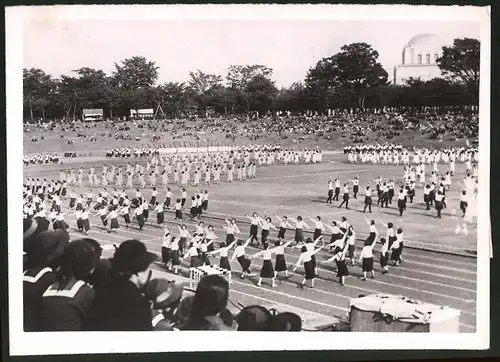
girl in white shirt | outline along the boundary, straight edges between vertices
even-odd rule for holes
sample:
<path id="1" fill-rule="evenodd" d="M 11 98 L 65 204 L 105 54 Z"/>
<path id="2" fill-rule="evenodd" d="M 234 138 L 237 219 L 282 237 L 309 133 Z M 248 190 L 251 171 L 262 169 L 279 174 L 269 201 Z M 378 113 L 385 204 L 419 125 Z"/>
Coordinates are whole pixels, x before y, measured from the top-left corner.
<path id="1" fill-rule="evenodd" d="M 385 224 L 383 221 L 382 224 L 387 229 L 386 238 L 388 242 L 388 248 L 390 249 L 396 238 L 394 234 L 394 227 L 393 223 L 389 222 L 388 224 Z"/>
<path id="2" fill-rule="evenodd" d="M 370 233 L 368 237 L 365 241 L 365 246 L 367 245 L 371 245 L 373 241 L 379 233 L 378 232 L 375 225 L 375 221 L 374 220 L 368 221 L 369 220 L 365 218 L 366 222 L 369 226 L 370 230 Z"/>
<path id="3" fill-rule="evenodd" d="M 151 205 L 156 205 L 157 195 L 158 197 L 158 190 L 157 192 L 156 187 L 153 187 L 152 190 L 152 196 L 149 203 Z"/>
<path id="4" fill-rule="evenodd" d="M 355 264 L 355 246 L 356 236 L 354 231 L 353 226 L 349 226 L 349 227 L 346 234 L 347 234 L 348 255 L 348 256 L 351 260 L 352 265 L 354 266 Z"/>
<path id="5" fill-rule="evenodd" d="M 380 263 L 382 270 L 382 274 L 384 274 L 388 273 L 388 262 L 389 258 L 388 243 L 386 239 L 387 238 L 381 238 L 381 248 Z"/>
<path id="6" fill-rule="evenodd" d="M 179 249 L 182 254 L 187 242 L 187 238 L 191 238 L 191 236 L 188 230 L 187 231 L 187 226 L 184 224 L 182 224 L 182 225 L 178 227 L 180 240 L 179 241 Z"/>
<path id="7" fill-rule="evenodd" d="M 315 223 L 315 228 L 313 238 L 315 240 L 322 236 L 325 231 L 325 227 L 322 221 L 320 216 L 317 216 L 315 220 L 311 218 L 308 219 L 312 221 L 311 222 Z"/>
<path id="8" fill-rule="evenodd" d="M 275 273 L 272 262 L 272 255 L 275 249 L 269 249 L 269 243 L 264 243 L 263 245 L 264 249 L 250 257 L 251 259 L 262 256 L 263 260 L 263 265 L 261 269 L 260 274 L 258 281 L 257 286 L 262 287 L 262 278 L 271 279 L 272 287 L 276 287 L 275 280 Z"/>
<path id="9" fill-rule="evenodd" d="M 349 274 L 347 264 L 345 259 L 349 244 L 347 242 L 343 248 L 339 247 L 338 246 L 335 250 L 335 255 L 324 262 L 328 263 L 334 261 L 336 262 L 337 268 L 337 276 L 339 279 L 340 284 L 343 286 L 345 285 L 345 279 Z"/>
<path id="10" fill-rule="evenodd" d="M 399 266 L 399 265 L 402 260 L 401 255 L 403 247 L 403 230 L 400 228 L 398 228 L 395 242 L 390 246 L 391 254 L 391 259 L 394 263 L 394 266 Z"/>
<path id="11" fill-rule="evenodd" d="M 109 232 L 116 230 L 116 232 L 119 227 L 119 224 L 117 218 L 118 218 L 118 214 L 116 210 L 112 210 L 107 216 L 106 219 L 109 220 L 110 220 L 110 225 Z"/>
<path id="12" fill-rule="evenodd" d="M 311 254 L 311 262 L 313 266 L 315 275 L 318 276 L 317 271 L 316 258 L 314 254 L 313 253 L 314 249 L 320 240 L 322 240 L 322 238 L 320 235 L 318 238 L 313 241 L 311 238 L 307 238 L 305 242 L 305 245 L 307 249 Z"/>
<path id="13" fill-rule="evenodd" d="M 251 261 L 250 260 L 246 258 L 246 253 L 245 249 L 249 244 L 251 242 L 252 238 L 251 237 L 244 242 L 241 240 L 237 240 L 237 245 L 232 256 L 231 260 L 237 259 L 242 269 L 242 273 L 240 277 L 242 279 L 247 275 L 251 275 L 250 270 Z"/>
<path id="14" fill-rule="evenodd" d="M 196 197 L 194 196 L 192 196 L 191 199 L 190 217 L 191 221 L 192 220 L 197 216 L 197 206 Z"/>
<path id="15" fill-rule="evenodd" d="M 331 251 L 338 243 L 338 241 L 342 239 L 344 234 L 337 225 L 337 221 L 332 221 L 332 226 L 324 224 L 330 230 L 332 234 L 330 240 L 330 244 L 327 244 L 329 245 Z M 340 245 L 343 245 L 343 241 L 342 244 Z"/>
<path id="16" fill-rule="evenodd" d="M 124 205 L 119 211 L 119 214 L 123 216 L 126 225 L 125 226 L 127 229 L 128 227 L 131 222 L 129 212 L 130 212 L 129 207 L 128 205 Z"/>
<path id="17" fill-rule="evenodd" d="M 202 262 L 200 257 L 198 253 L 199 243 L 196 241 L 201 240 L 198 238 L 194 238 L 190 241 L 188 249 L 184 256 L 184 260 L 190 258 L 190 267 L 192 268 L 196 268 L 202 265 Z"/>
<path id="18" fill-rule="evenodd" d="M 273 248 L 274 252 L 276 256 L 275 265 L 275 276 L 273 277 L 277 278 L 277 277 L 278 272 L 283 272 L 284 274 L 284 278 L 288 278 L 288 274 L 286 262 L 284 252 L 285 248 L 289 246 L 292 242 L 294 240 L 287 241 L 287 242 L 283 244 L 281 240 L 277 240 L 275 243 L 275 248 Z"/>
<path id="19" fill-rule="evenodd" d="M 239 234 L 241 232 L 236 224 L 236 220 L 234 218 L 230 221 L 226 219 L 225 218 L 226 226 L 222 225 L 221 224 L 222 228 L 226 230 L 226 244 L 228 244 L 232 243 L 235 239 L 235 234 Z"/>
<path id="20" fill-rule="evenodd" d="M 175 220 L 182 220 L 182 208 L 181 199 L 179 198 L 177 198 L 176 203 L 173 208 L 175 211 Z"/>
<path id="21" fill-rule="evenodd" d="M 372 243 L 368 245 L 365 244 L 365 245 L 362 250 L 360 256 L 360 261 L 362 265 L 363 276 L 362 280 L 366 280 L 367 272 L 371 272 L 371 278 L 373 279 L 375 275 L 374 276 L 373 263 L 373 247 L 375 246 L 377 239 L 377 235 L 376 233 Z"/>
<path id="22" fill-rule="evenodd" d="M 287 216 L 283 216 L 282 218 L 278 215 L 276 213 L 275 217 L 276 216 L 280 222 L 280 226 L 278 234 L 278 239 L 280 240 L 284 240 L 287 227 L 288 228 L 292 228 L 292 224 L 291 226 L 288 222 Z"/>
<path id="23" fill-rule="evenodd" d="M 309 251 L 305 244 L 301 249 L 301 253 L 297 262 L 293 270 L 294 273 L 303 262 L 305 275 L 301 283 L 297 287 L 303 288 L 307 280 L 311 280 L 311 288 L 315 287 L 314 286 L 314 281 L 316 276 L 315 273 L 315 269 L 312 262 L 312 255 L 314 255 L 321 250 L 324 246 L 320 247 L 313 251 Z"/>
<path id="24" fill-rule="evenodd" d="M 157 220 L 157 224 L 161 226 L 164 224 L 164 204 L 161 204 L 158 202 L 157 201 L 154 209 L 153 212 L 156 212 Z"/>
<path id="25" fill-rule="evenodd" d="M 347 209 L 349 209 L 348 205 L 349 201 L 349 188 L 347 183 L 346 182 L 343 186 L 343 199 L 342 203 L 337 207 L 340 208 L 344 205 L 345 202 L 346 208 Z"/>
<path id="26" fill-rule="evenodd" d="M 275 230 L 277 230 L 277 228 L 270 222 L 272 221 L 270 217 L 266 217 L 265 219 L 259 217 L 259 224 L 261 227 L 261 240 L 262 244 L 267 243 L 267 239 L 271 228 Z"/>
<path id="27" fill-rule="evenodd" d="M 251 217 L 246 214 L 245 215 L 250 221 L 251 222 L 250 231 L 251 244 L 253 247 L 253 243 L 255 240 L 258 244 L 258 236 L 257 238 L 258 227 L 260 219 L 257 213 L 255 211 L 252 216 L 253 217 Z"/>
<path id="28" fill-rule="evenodd" d="M 219 254 L 220 258 L 220 262 L 219 264 L 220 268 L 224 269 L 228 271 L 229 281 L 230 284 L 232 284 L 231 277 L 231 266 L 228 259 L 228 254 L 230 249 L 235 245 L 236 241 L 234 241 L 234 242 L 226 246 L 226 244 L 225 243 L 221 243 L 221 247 L 218 249 L 210 252 L 207 254 L 212 255 Z"/>
<path id="29" fill-rule="evenodd" d="M 134 214 L 136 218 L 139 225 L 139 229 L 142 231 L 143 228 L 145 223 L 145 219 L 143 213 L 143 207 L 141 203 L 134 211 Z"/>
<path id="30" fill-rule="evenodd" d="M 302 243 L 304 242 L 303 229 L 306 228 L 310 228 L 303 220 L 301 216 L 299 216 L 295 219 L 290 217 L 289 219 L 293 222 L 295 223 L 295 241 L 298 245 L 298 243 Z"/>
<path id="31" fill-rule="evenodd" d="M 180 266 L 179 254 L 180 256 L 179 245 L 180 237 L 176 237 L 178 238 L 172 238 L 170 244 L 170 255 L 171 265 L 169 268 L 170 271 L 173 266 L 174 270 L 174 274 L 178 274 L 179 264 Z"/>
<path id="32" fill-rule="evenodd" d="M 210 224 L 206 230 L 205 237 L 204 239 L 208 242 L 212 242 L 218 239 L 218 237 L 214 232 L 213 226 L 211 225 Z M 213 251 L 214 249 L 213 243 L 210 243 L 209 247 L 208 245 L 208 251 Z M 225 245 L 229 245 L 227 242 Z"/>

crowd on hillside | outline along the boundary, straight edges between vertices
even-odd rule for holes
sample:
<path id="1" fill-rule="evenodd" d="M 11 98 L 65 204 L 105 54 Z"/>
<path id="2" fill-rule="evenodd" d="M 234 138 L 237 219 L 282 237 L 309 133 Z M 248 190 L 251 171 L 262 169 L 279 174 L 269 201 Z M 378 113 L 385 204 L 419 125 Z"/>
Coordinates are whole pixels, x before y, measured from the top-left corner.
<path id="1" fill-rule="evenodd" d="M 232 117 L 203 120 L 204 121 L 174 120 L 133 121 L 127 122 L 109 121 L 97 123 L 89 123 L 75 122 L 70 124 L 28 125 L 24 128 L 26 132 L 42 130 L 57 132 L 72 132 L 75 138 L 88 138 L 94 140 L 98 138 L 107 138 L 122 140 L 146 141 L 156 143 L 169 142 L 188 139 L 195 142 L 204 142 L 216 134 L 228 140 L 235 140 L 238 136 L 247 138 L 251 141 L 265 140 L 270 137 L 281 139 L 297 138 L 302 141 L 310 137 L 331 139 L 333 133 L 339 133 L 351 143 L 361 143 L 376 138 L 383 141 L 389 141 L 406 130 L 417 132 L 430 139 L 447 138 L 451 140 L 467 138 L 473 140 L 478 138 L 479 119 L 477 107 L 405 107 L 401 108 L 367 109 L 363 110 L 346 109 L 342 110 L 329 110 L 323 113 L 315 112 L 294 113 L 290 112 L 279 112 L 275 115 L 263 115 L 259 117 Z M 65 134 L 61 133 L 61 137 L 69 137 Z M 169 139 L 162 139 L 166 134 Z"/>

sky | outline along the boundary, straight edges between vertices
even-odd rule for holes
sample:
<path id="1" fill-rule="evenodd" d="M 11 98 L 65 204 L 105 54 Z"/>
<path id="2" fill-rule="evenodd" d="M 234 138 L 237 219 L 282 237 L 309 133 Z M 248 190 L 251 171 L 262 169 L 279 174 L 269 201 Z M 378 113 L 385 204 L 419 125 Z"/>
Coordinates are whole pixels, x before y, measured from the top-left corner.
<path id="1" fill-rule="evenodd" d="M 450 21 L 395 21 L 353 20 L 267 19 L 261 20 L 223 19 L 219 20 L 205 19 L 96 19 L 72 19 L 53 17 L 27 20 L 23 27 L 23 68 L 39 68 L 56 77 L 82 67 L 101 69 L 110 75 L 114 67 L 114 63 L 135 55 L 140 55 L 156 62 L 159 67 L 159 84 L 169 81 L 188 81 L 190 71 L 200 70 L 225 76 L 230 64 L 262 64 L 272 68 L 277 86 L 287 86 L 304 79 L 309 68 L 323 58 L 339 52 L 342 45 L 357 42 L 365 42 L 373 46 L 380 54 L 379 60 L 391 77 L 393 67 L 400 63 L 402 47 L 414 36 L 423 33 L 435 33 L 450 45 L 454 38 L 469 37 L 480 39 L 480 28 L 478 22 Z"/>

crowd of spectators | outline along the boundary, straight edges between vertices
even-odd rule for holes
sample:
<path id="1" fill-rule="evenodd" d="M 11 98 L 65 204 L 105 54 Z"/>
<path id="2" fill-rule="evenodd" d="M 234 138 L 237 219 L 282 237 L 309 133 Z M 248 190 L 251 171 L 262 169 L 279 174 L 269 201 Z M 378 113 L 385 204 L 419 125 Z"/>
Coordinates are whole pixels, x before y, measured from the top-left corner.
<path id="1" fill-rule="evenodd" d="M 127 240 L 116 246 L 110 244 L 102 246 L 95 239 L 87 238 L 70 241 L 69 234 L 63 230 L 49 230 L 49 222 L 44 218 L 38 217 L 24 220 L 23 248 L 25 253 L 23 270 L 24 331 L 28 332 L 39 331 L 165 331 L 188 330 L 263 331 L 300 331 L 302 327 L 301 317 L 292 313 L 279 313 L 261 306 L 248 306 L 234 314 L 228 309 L 229 297 L 229 285 L 227 280 L 217 275 L 207 275 L 200 280 L 193 295 L 188 295 L 181 285 L 161 278 L 153 278 L 153 265 L 157 257 L 148 251 L 144 243 L 137 240 Z M 103 258 L 103 250 L 114 253 L 110 258 Z"/>
<path id="2" fill-rule="evenodd" d="M 61 132 L 61 138 L 87 140 L 95 142 L 97 138 L 146 142 L 156 147 L 166 142 L 185 141 L 203 142 L 214 137 L 234 142 L 238 137 L 245 137 L 249 142 L 262 140 L 264 142 L 272 137 L 283 140 L 290 139 L 301 141 L 322 139 L 331 140 L 335 134 L 339 134 L 346 141 L 354 143 L 390 141 L 404 132 L 408 140 L 419 134 L 423 137 L 430 139 L 446 138 L 450 140 L 465 139 L 477 139 L 479 127 L 478 106 L 453 106 L 449 107 L 410 107 L 356 110 L 357 109 L 329 110 L 322 113 L 314 112 L 297 113 L 287 112 L 279 112 L 275 115 L 226 117 L 196 120 L 179 119 L 171 120 L 123 121 L 106 121 L 91 123 L 74 122 L 66 123 L 54 123 L 38 125 L 28 125 L 24 128 L 27 133 L 38 130 L 42 132 L 39 136 L 42 140 L 45 132 Z M 33 136 L 34 141 L 38 142 L 37 136 Z"/>

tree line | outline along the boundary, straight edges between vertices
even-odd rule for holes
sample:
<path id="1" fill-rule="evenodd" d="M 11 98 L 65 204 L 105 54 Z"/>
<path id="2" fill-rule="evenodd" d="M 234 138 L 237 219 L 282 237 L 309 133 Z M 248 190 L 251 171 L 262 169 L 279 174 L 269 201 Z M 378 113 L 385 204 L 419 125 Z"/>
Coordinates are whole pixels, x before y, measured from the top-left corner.
<path id="1" fill-rule="evenodd" d="M 309 69 L 304 80 L 293 83 L 290 87 L 278 89 L 273 79 L 273 69 L 263 65 L 231 65 L 225 76 L 206 73 L 200 70 L 190 72 L 188 82 L 168 82 L 157 85 L 159 68 L 156 63 L 141 56 L 135 56 L 114 64 L 114 70 L 108 75 L 104 71 L 85 67 L 73 70 L 72 74 L 54 78 L 40 69 L 23 69 L 24 120 L 80 118 L 83 108 L 102 108 L 106 117 L 121 117 L 129 115 L 131 109 L 151 108 L 168 118 L 184 117 L 190 114 L 204 114 L 208 111 L 221 115 L 241 115 L 256 111 L 263 114 L 273 111 L 303 112 L 307 110 L 323 111 L 332 108 L 373 108 L 403 106 L 477 105 L 479 96 L 479 72 L 480 42 L 473 38 L 455 39 L 452 46 L 443 48 L 443 54 L 437 61 L 443 77 L 425 81 L 409 78 L 404 85 L 393 85 L 388 83 L 388 75 L 378 60 L 379 53 L 368 43 L 355 43 L 343 46 L 340 52 L 322 59 Z"/>

